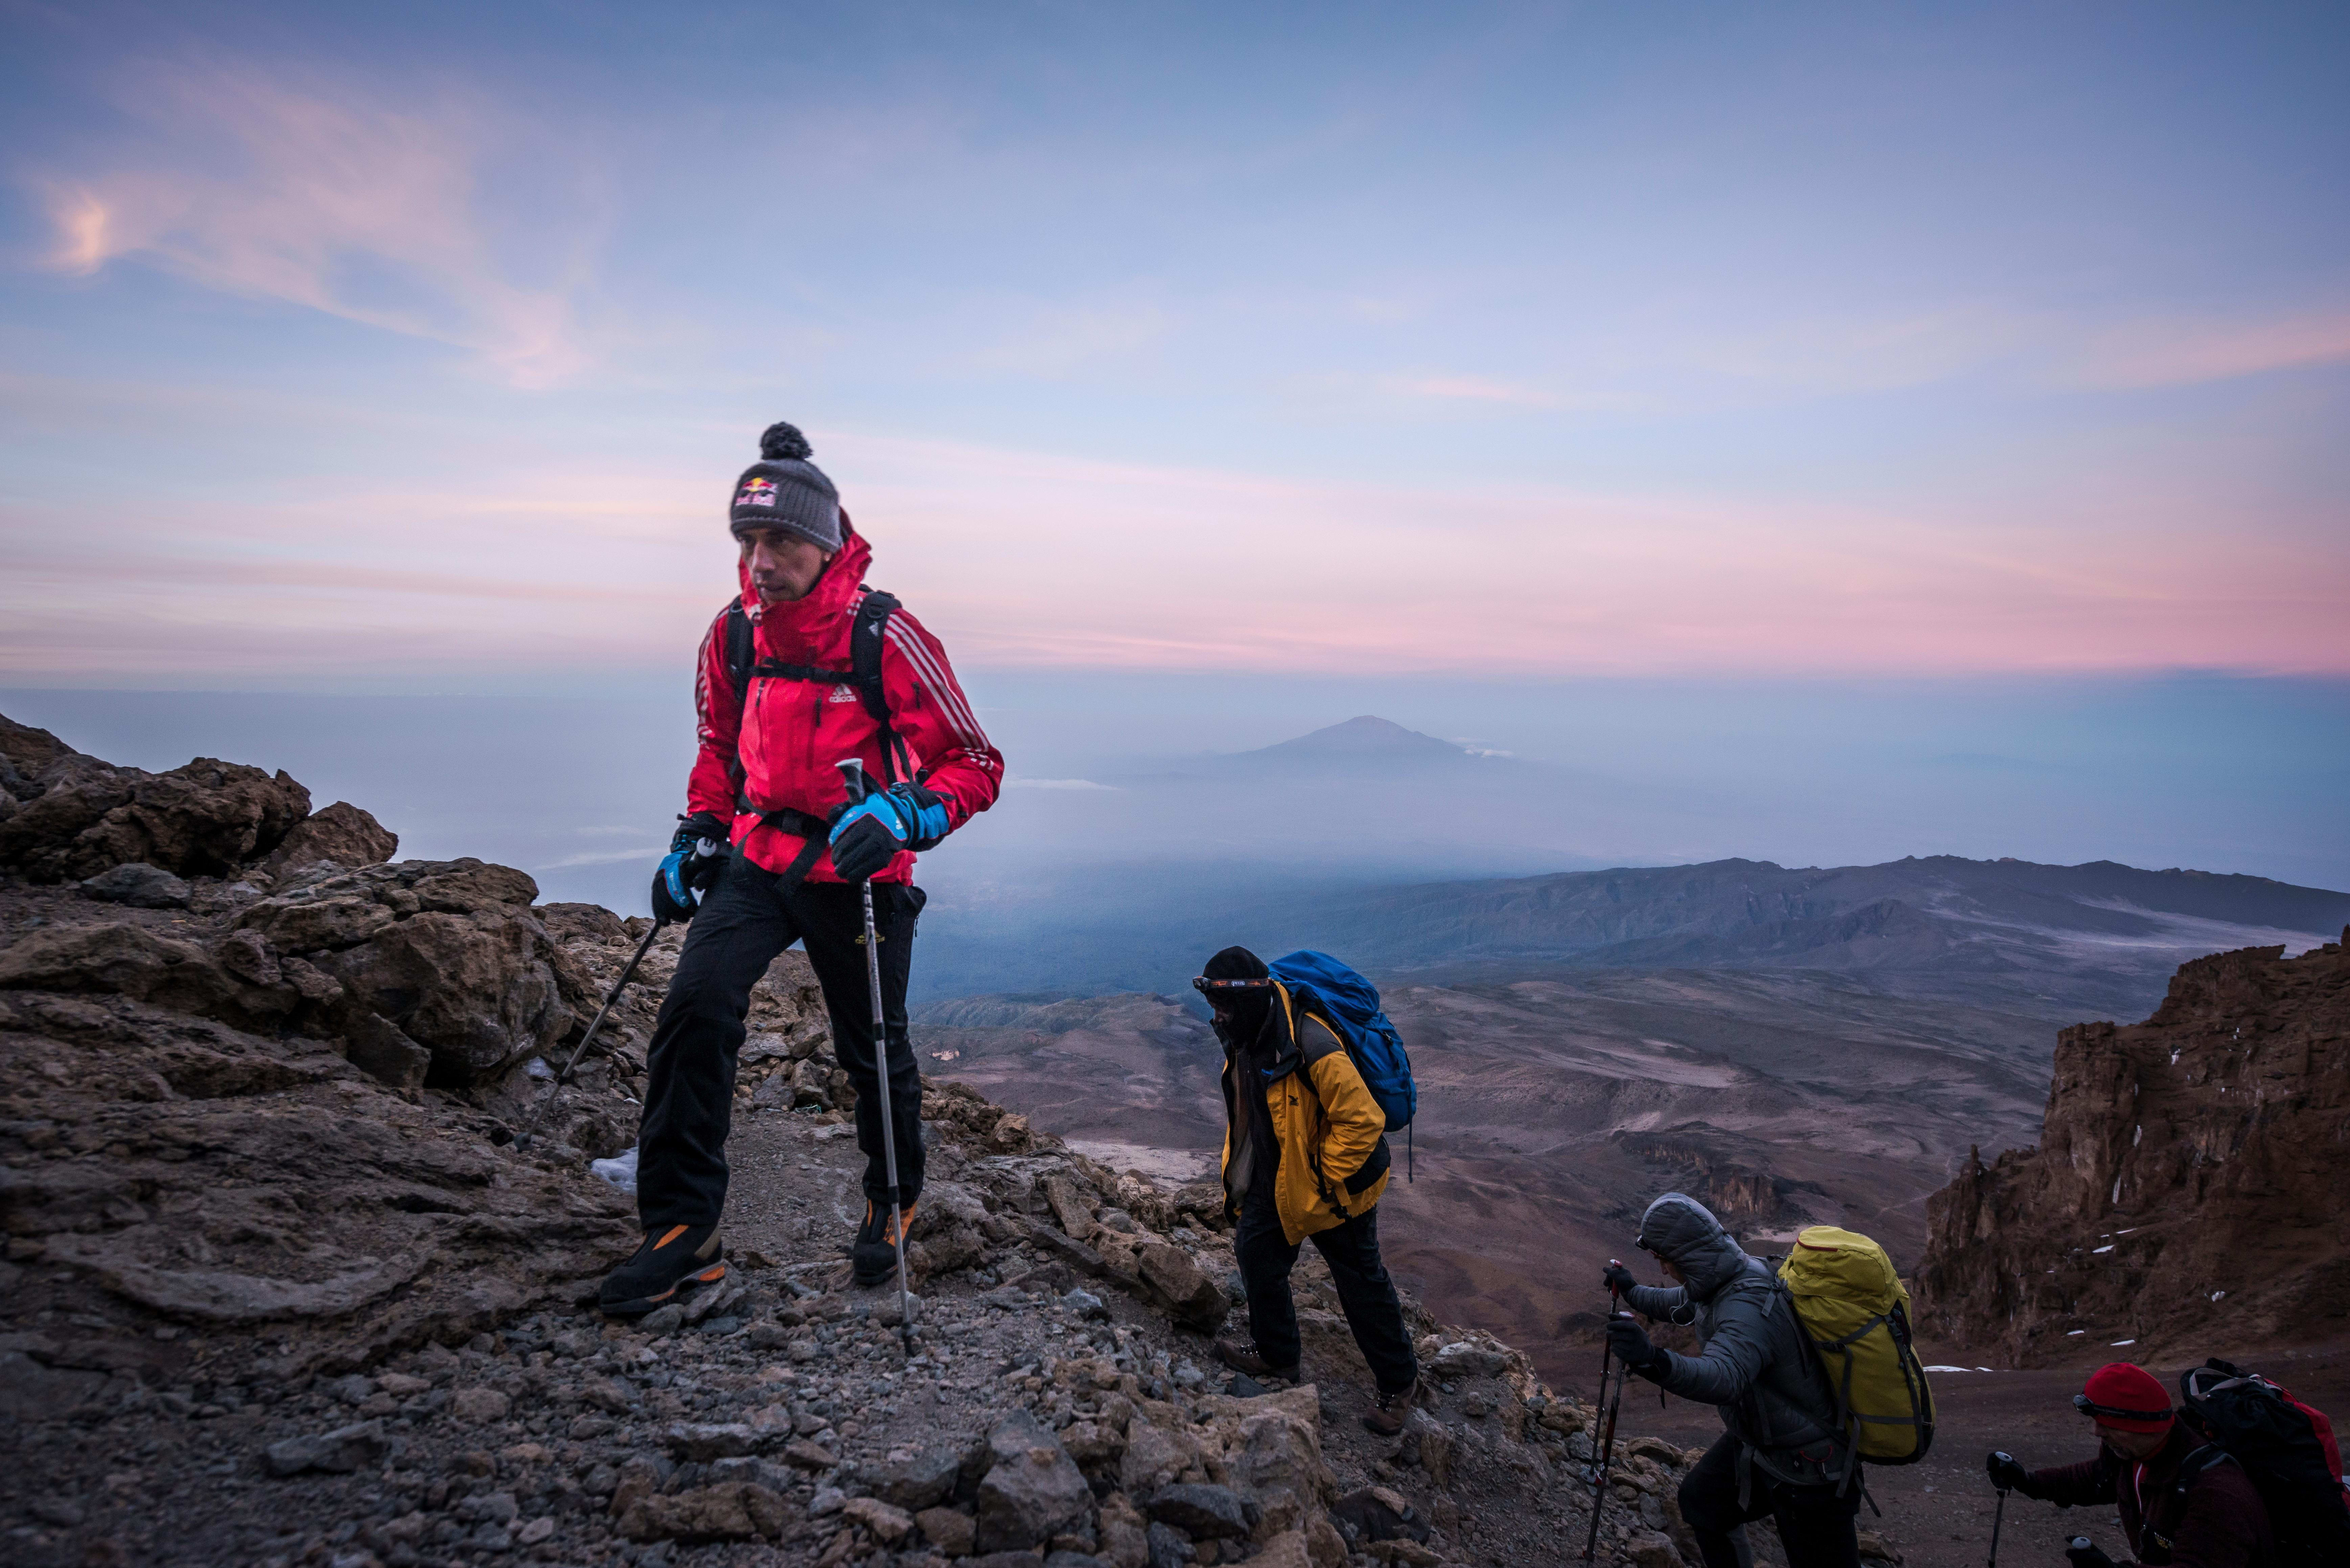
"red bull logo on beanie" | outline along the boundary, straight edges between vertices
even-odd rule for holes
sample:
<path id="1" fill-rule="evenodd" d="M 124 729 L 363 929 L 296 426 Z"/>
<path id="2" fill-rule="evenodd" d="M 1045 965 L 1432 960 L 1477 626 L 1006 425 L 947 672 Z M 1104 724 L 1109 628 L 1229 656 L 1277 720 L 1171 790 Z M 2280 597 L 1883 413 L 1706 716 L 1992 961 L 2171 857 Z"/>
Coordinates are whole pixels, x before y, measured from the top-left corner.
<path id="1" fill-rule="evenodd" d="M 743 481 L 733 504 L 738 506 L 753 506 L 773 508 L 775 504 L 776 486 L 773 481 L 764 477 L 753 477 Z"/>

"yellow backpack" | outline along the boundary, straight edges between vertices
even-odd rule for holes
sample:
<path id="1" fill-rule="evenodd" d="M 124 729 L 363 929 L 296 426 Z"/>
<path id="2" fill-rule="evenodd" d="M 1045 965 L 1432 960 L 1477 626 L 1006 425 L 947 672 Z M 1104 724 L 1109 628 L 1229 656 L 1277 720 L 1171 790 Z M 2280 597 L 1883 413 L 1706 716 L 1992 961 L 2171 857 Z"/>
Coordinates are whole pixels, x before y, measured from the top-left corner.
<path id="1" fill-rule="evenodd" d="M 1866 1236 L 1825 1225 L 1803 1230 L 1777 1275 L 1815 1350 L 1835 1398 L 1838 1420 L 1852 1459 L 1889 1467 L 1924 1459 L 1932 1441 L 1935 1420 L 1932 1397 L 1923 1367 L 1915 1354 L 1908 1314 L 1908 1296 L 1882 1247 Z"/>

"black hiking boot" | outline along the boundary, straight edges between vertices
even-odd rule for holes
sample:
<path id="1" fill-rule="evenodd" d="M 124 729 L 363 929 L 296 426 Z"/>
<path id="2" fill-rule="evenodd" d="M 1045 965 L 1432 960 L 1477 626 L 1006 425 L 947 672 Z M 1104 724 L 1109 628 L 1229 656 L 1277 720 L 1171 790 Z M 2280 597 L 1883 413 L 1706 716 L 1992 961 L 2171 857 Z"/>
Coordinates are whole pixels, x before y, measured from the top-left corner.
<path id="1" fill-rule="evenodd" d="M 695 1227 L 675 1225 L 648 1232 L 638 1251 L 606 1279 L 599 1292 L 600 1309 L 610 1317 L 639 1317 L 698 1287 L 723 1280 L 728 1271 L 717 1226 Z"/>
<path id="2" fill-rule="evenodd" d="M 1416 1405 L 1420 1389 L 1420 1379 L 1416 1376 L 1413 1382 L 1404 1389 L 1391 1394 L 1383 1392 L 1376 1394 L 1371 1409 L 1363 1416 L 1363 1426 L 1377 1435 L 1390 1437 L 1399 1433 Z"/>
<path id="3" fill-rule="evenodd" d="M 1216 1355 L 1227 1367 L 1258 1379 L 1274 1378 L 1295 1383 L 1299 1380 L 1300 1366 L 1295 1361 L 1284 1366 L 1275 1364 L 1267 1357 L 1252 1338 L 1238 1335 L 1218 1337 L 1213 1344 Z"/>
<path id="4" fill-rule="evenodd" d="M 850 1247 L 853 1282 L 861 1288 L 878 1285 L 895 1275 L 897 1254 L 897 1231 L 889 1223 L 889 1214 L 879 1204 L 868 1199 L 868 1213 Z M 910 1203 L 900 1210 L 899 1223 L 910 1226 L 916 1205 Z"/>

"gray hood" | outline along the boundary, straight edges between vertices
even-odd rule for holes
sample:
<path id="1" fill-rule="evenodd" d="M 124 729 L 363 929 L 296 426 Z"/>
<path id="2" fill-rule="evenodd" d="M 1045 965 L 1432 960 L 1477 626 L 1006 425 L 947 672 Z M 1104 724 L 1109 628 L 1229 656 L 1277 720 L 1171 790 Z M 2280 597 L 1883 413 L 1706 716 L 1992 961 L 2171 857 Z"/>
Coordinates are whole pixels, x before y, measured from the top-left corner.
<path id="1" fill-rule="evenodd" d="M 1695 1303 L 1710 1300 L 1721 1288 L 1747 1270 L 1749 1259 L 1710 1210 L 1691 1197 L 1669 1191 L 1658 1198 L 1645 1212 L 1637 1236 L 1638 1245 L 1675 1264 L 1685 1275 L 1689 1298 Z"/>

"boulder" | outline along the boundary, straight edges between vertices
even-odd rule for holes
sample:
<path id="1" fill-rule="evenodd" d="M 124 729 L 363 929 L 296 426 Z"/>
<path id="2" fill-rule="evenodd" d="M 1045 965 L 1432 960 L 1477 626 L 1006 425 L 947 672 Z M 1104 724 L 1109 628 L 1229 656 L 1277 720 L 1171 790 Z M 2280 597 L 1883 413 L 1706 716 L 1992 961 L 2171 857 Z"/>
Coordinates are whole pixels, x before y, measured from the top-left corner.
<path id="1" fill-rule="evenodd" d="M 1170 1243 L 1154 1242 L 1139 1248 L 1138 1262 L 1142 1279 L 1164 1298 L 1177 1321 L 1207 1334 L 1222 1326 L 1231 1305 L 1222 1285 L 1197 1264 L 1189 1253 Z"/>
<path id="2" fill-rule="evenodd" d="M 371 1050 L 383 1037 L 364 1021 L 368 1013 L 390 1023 L 431 1054 L 432 1082 L 456 1087 L 490 1080 L 518 1061 L 549 1053 L 576 1020 L 566 992 L 586 1004 L 593 988 L 532 913 L 536 884 L 523 872 L 469 858 L 450 862 L 404 862 L 313 878 L 250 906 L 237 916 L 238 929 L 265 940 L 292 980 L 296 961 L 317 970 L 323 984 L 341 988 L 339 1033 L 366 1033 Z"/>
<path id="3" fill-rule="evenodd" d="M 381 1464 L 390 1446 L 381 1421 L 369 1420 L 320 1434 L 291 1438 L 271 1445 L 265 1450 L 264 1463 L 273 1476 L 286 1477 L 314 1470 L 343 1475 Z"/>
<path id="4" fill-rule="evenodd" d="M 664 1439 L 671 1452 L 681 1460 L 706 1463 L 717 1459 L 754 1454 L 764 1448 L 773 1434 L 760 1430 L 745 1423 L 679 1423 L 668 1428 Z"/>
<path id="5" fill-rule="evenodd" d="M 398 848 L 399 836 L 382 826 L 369 812 L 348 802 L 338 801 L 298 821 L 263 862 L 260 868 L 275 877 L 287 870 L 323 861 L 351 868 L 388 862 Z"/>
<path id="6" fill-rule="evenodd" d="M 1430 1364 L 1428 1370 L 1436 1378 L 1447 1380 L 1496 1376 L 1507 1367 L 1507 1356 L 1499 1350 L 1467 1343 L 1454 1343 L 1442 1347 Z"/>
<path id="7" fill-rule="evenodd" d="M 619 1519 L 619 1532 L 636 1542 L 671 1540 L 690 1542 L 775 1539 L 783 1532 L 787 1508 L 782 1497 L 754 1483 L 727 1483 L 688 1490 L 670 1496 L 650 1495 L 635 1498 Z"/>
<path id="8" fill-rule="evenodd" d="M 910 1533 L 913 1528 L 913 1517 L 905 1511 L 874 1497 L 857 1497 L 845 1501 L 841 1513 L 863 1525 L 884 1545 L 893 1545 Z"/>
<path id="9" fill-rule="evenodd" d="M 1226 1487 L 1198 1483 L 1180 1483 L 1162 1488 L 1151 1497 L 1145 1511 L 1150 1520 L 1176 1526 L 1194 1542 L 1204 1539 L 1246 1539 L 1251 1530 L 1240 1495 Z"/>
<path id="10" fill-rule="evenodd" d="M 858 1483 L 867 1493 L 910 1512 L 926 1510 L 947 1500 L 953 1492 L 963 1457 L 958 1449 L 934 1447 L 903 1461 L 868 1464 L 858 1470 Z"/>
<path id="11" fill-rule="evenodd" d="M 974 1537 L 975 1526 L 972 1518 L 951 1508 L 934 1507 L 922 1510 L 914 1515 L 914 1522 L 928 1541 L 950 1558 L 969 1556 Z"/>
<path id="12" fill-rule="evenodd" d="M 1016 1551 L 1037 1546 L 1088 1512 L 1094 1498 L 1084 1475 L 1054 1435 L 1025 1411 L 1016 1409 L 988 1434 L 987 1469 L 978 1489 L 974 1545 L 979 1552 Z"/>
<path id="13" fill-rule="evenodd" d="M 389 1021 L 370 1012 L 361 1012 L 346 1031 L 346 1055 L 353 1065 L 390 1087 L 403 1090 L 421 1088 L 432 1063 L 432 1054 Z"/>
<path id="14" fill-rule="evenodd" d="M 80 882 L 82 895 L 99 901 L 146 909 L 187 908 L 192 899 L 192 889 L 183 879 L 158 867 L 140 861 L 120 866 Z"/>
<path id="15" fill-rule="evenodd" d="M 38 883 L 92 877 L 122 864 L 141 862 L 181 875 L 229 876 L 276 847 L 309 811 L 308 792 L 286 774 L 203 757 L 159 775 L 113 766 L 74 753 L 51 763 L 40 776 L 41 793 L 0 826 L 0 866 L 11 866 Z"/>

